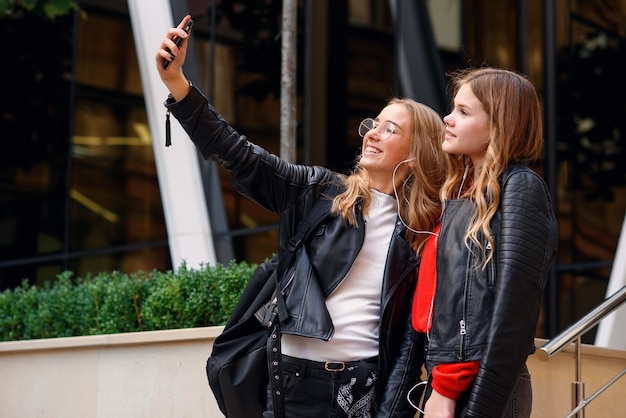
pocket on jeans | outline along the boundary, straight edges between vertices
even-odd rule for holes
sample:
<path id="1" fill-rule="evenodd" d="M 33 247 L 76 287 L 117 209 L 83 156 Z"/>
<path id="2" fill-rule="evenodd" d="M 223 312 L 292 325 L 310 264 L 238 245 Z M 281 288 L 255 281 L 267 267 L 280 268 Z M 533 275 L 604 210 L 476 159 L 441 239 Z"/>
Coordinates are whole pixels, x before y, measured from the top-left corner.
<path id="1" fill-rule="evenodd" d="M 508 412 L 504 417 L 519 418 L 526 418 L 530 417 L 532 406 L 532 393 L 531 376 L 526 370 L 521 373 L 512 395 Z"/>
<path id="2" fill-rule="evenodd" d="M 285 395 L 293 391 L 299 380 L 299 376 L 296 374 L 299 372 L 290 370 L 288 371 L 283 371 L 283 392 Z"/>

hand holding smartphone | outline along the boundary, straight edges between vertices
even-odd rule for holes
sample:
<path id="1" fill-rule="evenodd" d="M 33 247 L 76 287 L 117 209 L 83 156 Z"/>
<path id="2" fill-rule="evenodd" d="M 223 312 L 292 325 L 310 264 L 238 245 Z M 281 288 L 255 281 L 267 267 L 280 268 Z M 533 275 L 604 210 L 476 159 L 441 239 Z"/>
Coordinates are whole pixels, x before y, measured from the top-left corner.
<path id="1" fill-rule="evenodd" d="M 183 29 L 186 33 L 189 33 L 192 27 L 194 22 L 191 18 L 187 23 Z M 183 39 L 184 38 L 177 37 L 174 41 L 177 47 L 182 43 Z M 163 64 L 163 68 L 166 69 L 170 66 L 171 62 L 172 61 L 165 60 Z"/>

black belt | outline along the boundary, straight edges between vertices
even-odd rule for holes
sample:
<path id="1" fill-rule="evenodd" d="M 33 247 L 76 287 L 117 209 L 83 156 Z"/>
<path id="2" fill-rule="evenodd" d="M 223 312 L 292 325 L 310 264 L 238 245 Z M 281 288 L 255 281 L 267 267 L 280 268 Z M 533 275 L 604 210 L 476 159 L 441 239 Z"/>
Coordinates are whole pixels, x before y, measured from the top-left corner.
<path id="1" fill-rule="evenodd" d="M 338 361 L 323 362 L 297 358 L 282 354 L 283 370 L 298 371 L 305 375 L 325 376 L 342 372 L 346 369 L 356 366 L 364 366 L 372 368 L 378 368 L 378 358 L 374 357 L 366 360 L 350 361 L 346 362 Z"/>

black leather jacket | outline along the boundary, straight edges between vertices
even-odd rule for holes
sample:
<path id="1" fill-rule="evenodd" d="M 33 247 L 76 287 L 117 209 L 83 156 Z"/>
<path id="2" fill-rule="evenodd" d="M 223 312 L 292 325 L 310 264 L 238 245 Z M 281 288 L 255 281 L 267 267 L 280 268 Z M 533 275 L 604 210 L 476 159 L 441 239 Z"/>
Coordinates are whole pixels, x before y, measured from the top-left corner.
<path id="1" fill-rule="evenodd" d="M 231 172 L 235 189 L 264 207 L 280 215 L 279 234 L 279 253 L 281 253 L 302 218 L 320 197 L 329 183 L 338 183 L 338 176 L 326 168 L 290 164 L 252 143 L 238 133 L 225 121 L 196 88 L 192 87 L 190 93 L 178 103 L 168 98 L 165 105 L 181 124 L 205 159 L 215 159 Z M 415 283 L 416 255 L 406 242 L 404 225 L 398 221 L 389 247 L 383 282 L 379 338 L 379 417 L 413 417 L 415 412 L 405 399 L 421 361 L 414 356 L 423 356 L 423 351 L 413 341 L 415 337 L 410 324 L 410 305 Z M 328 320 L 324 299 L 344 278 L 360 250 L 364 237 L 364 221 L 358 210 L 359 228 L 347 226 L 341 218 L 329 216 L 317 230 L 306 249 L 320 293 L 302 292 L 296 297 L 291 292 L 286 303 L 291 317 L 296 305 L 305 316 L 281 325 L 281 331 L 318 338 L 327 339 L 333 334 L 332 322 Z"/>
<path id="2" fill-rule="evenodd" d="M 501 182 L 502 189 L 500 207 L 490 224 L 495 244 L 495 255 L 484 270 L 481 266 L 480 252 L 474 247 L 471 252 L 464 244 L 464 235 L 475 207 L 468 199 L 446 201 L 437 251 L 437 285 L 433 309 L 433 321 L 426 355 L 427 371 L 440 362 L 447 363 L 480 360 L 480 369 L 472 387 L 465 417 L 500 417 L 510 396 L 529 354 L 534 352 L 534 339 L 542 302 L 542 293 L 557 251 L 558 229 L 546 185 L 537 174 L 524 165 L 514 165 L 504 172 Z"/>

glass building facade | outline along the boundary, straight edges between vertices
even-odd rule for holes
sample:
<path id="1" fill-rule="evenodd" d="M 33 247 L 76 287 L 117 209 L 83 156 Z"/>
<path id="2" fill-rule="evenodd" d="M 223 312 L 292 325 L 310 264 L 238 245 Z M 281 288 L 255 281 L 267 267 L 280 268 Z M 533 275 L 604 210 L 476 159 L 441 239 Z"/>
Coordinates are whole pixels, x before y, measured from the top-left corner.
<path id="1" fill-rule="evenodd" d="M 552 1 L 554 16 L 543 1 L 490 2 L 485 0 L 452 1 L 298 0 L 297 73 L 297 161 L 324 165 L 345 173 L 352 164 L 361 141 L 355 129 L 362 118 L 374 115 L 393 95 L 410 95 L 428 103 L 420 88 L 429 85 L 445 95 L 445 71 L 483 64 L 526 72 L 542 94 L 548 129 L 545 175 L 553 188 L 561 235 L 560 253 L 552 287 L 547 292 L 548 335 L 581 317 L 604 298 L 626 209 L 625 127 L 624 78 L 618 72 L 625 53 L 626 4 L 622 1 Z M 124 272 L 176 269 L 179 258 L 174 257 L 155 146 L 162 147 L 164 139 L 152 132 L 136 42 L 138 29 L 125 0 L 79 1 L 80 10 L 52 20 L 20 9 L 0 19 L 3 38 L 21 40 L 11 51 L 14 55 L 0 70 L 6 85 L 0 112 L 0 131 L 5 146 L 0 156 L 0 290 L 13 288 L 24 281 L 42 285 L 67 269 L 80 278 L 115 269 Z M 196 21 L 188 74 L 237 130 L 272 152 L 280 153 L 280 1 L 171 1 L 172 24 L 189 11 Z M 210 218 L 216 261 L 245 260 L 254 264 L 272 255 L 276 247 L 277 217 L 234 192 L 227 172 L 196 157 L 187 163 L 198 166 L 204 182 L 202 193 Z M 413 63 L 408 58 L 421 52 L 434 59 Z M 418 27 L 414 40 L 401 37 Z M 141 47 L 156 52 L 158 44 Z M 412 20 L 395 19 L 402 12 Z M 406 68 L 414 86 L 408 88 Z M 173 148 L 187 139 L 176 138 Z"/>

